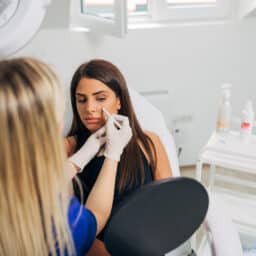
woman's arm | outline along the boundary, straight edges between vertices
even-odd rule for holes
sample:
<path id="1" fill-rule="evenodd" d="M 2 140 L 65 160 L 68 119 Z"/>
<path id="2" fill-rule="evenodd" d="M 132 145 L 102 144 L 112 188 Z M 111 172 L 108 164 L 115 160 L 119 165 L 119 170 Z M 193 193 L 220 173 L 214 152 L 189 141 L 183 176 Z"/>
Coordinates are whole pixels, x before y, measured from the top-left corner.
<path id="1" fill-rule="evenodd" d="M 119 120 L 121 125 L 120 129 L 117 129 L 114 123 L 114 119 L 110 117 L 107 121 L 106 126 L 106 141 L 104 153 L 105 159 L 103 165 L 94 185 L 87 199 L 86 203 L 86 207 L 91 210 L 94 214 L 97 220 L 97 234 L 102 230 L 106 223 L 110 215 L 113 203 L 114 193 L 118 162 L 123 151 L 123 150 L 130 140 L 132 136 L 132 131 L 130 127 L 128 118 L 124 116 L 116 115 L 115 119 Z"/>
<path id="2" fill-rule="evenodd" d="M 70 136 L 65 138 L 64 137 L 63 144 L 64 142 L 64 147 L 67 157 L 69 157 L 73 154 L 74 154 L 75 149 L 76 145 L 76 141 L 74 136 Z M 71 180 L 80 170 L 80 168 L 79 168 L 71 162 L 67 160 L 67 170 L 68 176 Z"/>
<path id="3" fill-rule="evenodd" d="M 108 252 L 104 243 L 100 240 L 96 238 L 93 243 L 93 244 L 87 254 L 87 256 L 111 256 L 109 252 Z"/>
<path id="4" fill-rule="evenodd" d="M 103 165 L 95 183 L 87 199 L 85 206 L 93 212 L 97 220 L 97 234 L 102 230 L 106 223 L 110 215 L 112 207 L 114 194 L 114 190 L 118 163 L 117 161 L 107 158 L 104 161 Z"/>
<path id="5" fill-rule="evenodd" d="M 68 157 L 69 157 L 73 154 L 74 154 L 75 149 L 76 145 L 76 141 L 74 136 L 71 136 L 64 138 L 64 145 L 65 151 Z"/>
<path id="6" fill-rule="evenodd" d="M 172 176 L 172 172 L 169 159 L 162 143 L 158 135 L 153 132 L 145 131 L 146 135 L 148 135 L 151 139 L 154 145 L 156 150 L 157 164 L 156 169 L 154 173 L 154 180 L 158 180 L 171 177 Z"/>

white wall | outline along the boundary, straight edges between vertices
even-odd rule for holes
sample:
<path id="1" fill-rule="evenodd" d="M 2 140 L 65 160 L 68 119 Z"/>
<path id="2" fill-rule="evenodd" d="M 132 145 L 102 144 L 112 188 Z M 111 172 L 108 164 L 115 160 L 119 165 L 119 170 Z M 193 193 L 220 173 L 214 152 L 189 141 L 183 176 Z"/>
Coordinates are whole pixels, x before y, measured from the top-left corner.
<path id="1" fill-rule="evenodd" d="M 83 62 L 96 57 L 104 58 L 111 61 L 117 65 L 125 75 L 129 85 L 140 91 L 159 89 L 169 89 L 169 101 L 160 104 L 171 130 L 173 128 L 172 119 L 178 119 L 177 125 L 181 126 L 181 134 L 176 141 L 184 147 L 180 161 L 182 165 L 195 163 L 196 158 L 200 149 L 215 127 L 219 89 L 222 82 L 233 82 L 232 100 L 234 111 L 239 113 L 246 99 L 251 98 L 256 105 L 256 17 L 242 22 L 210 25 L 180 26 L 159 29 L 133 30 L 123 39 L 97 36 L 88 33 L 70 32 L 66 30 L 43 30 L 36 35 L 32 42 L 16 55 L 27 55 L 39 57 L 50 63 L 56 68 L 63 80 L 68 91 L 70 79 L 77 66 Z M 70 120 L 70 108 L 65 117 Z"/>

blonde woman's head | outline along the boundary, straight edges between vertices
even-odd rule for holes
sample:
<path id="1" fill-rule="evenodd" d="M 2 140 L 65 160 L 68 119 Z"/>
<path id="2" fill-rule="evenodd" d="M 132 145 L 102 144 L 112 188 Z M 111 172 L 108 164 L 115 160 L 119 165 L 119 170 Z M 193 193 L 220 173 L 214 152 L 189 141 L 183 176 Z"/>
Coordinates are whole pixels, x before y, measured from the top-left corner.
<path id="1" fill-rule="evenodd" d="M 0 137 L 0 209 L 1 213 L 0 224 L 0 255 L 42 255 L 55 254 L 57 243 L 61 251 L 73 249 L 67 222 L 67 210 L 69 198 L 68 189 L 69 184 L 64 172 L 64 163 L 65 159 L 60 134 L 60 124 L 64 110 L 63 91 L 55 74 L 47 65 L 38 60 L 30 58 L 19 58 L 0 61 L 0 122 L 1 126 Z"/>

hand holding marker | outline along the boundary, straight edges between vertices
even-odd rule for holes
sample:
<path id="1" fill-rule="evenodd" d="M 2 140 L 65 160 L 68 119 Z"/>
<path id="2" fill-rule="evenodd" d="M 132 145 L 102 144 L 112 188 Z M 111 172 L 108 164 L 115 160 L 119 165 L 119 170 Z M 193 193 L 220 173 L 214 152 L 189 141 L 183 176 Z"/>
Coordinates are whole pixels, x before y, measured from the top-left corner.
<path id="1" fill-rule="evenodd" d="M 108 118 L 112 118 L 114 123 L 117 127 L 119 130 L 121 127 L 121 125 L 117 122 L 119 121 L 116 121 L 112 115 L 103 107 L 102 108 L 103 112 L 107 115 Z"/>
<path id="2" fill-rule="evenodd" d="M 123 151 L 126 146 L 129 142 L 132 137 L 132 130 L 130 126 L 128 117 L 127 116 L 114 114 L 112 115 L 104 108 L 102 108 L 103 112 L 108 116 L 108 119 L 105 126 L 106 128 L 106 141 L 103 154 L 105 157 L 116 161 L 119 162 Z"/>

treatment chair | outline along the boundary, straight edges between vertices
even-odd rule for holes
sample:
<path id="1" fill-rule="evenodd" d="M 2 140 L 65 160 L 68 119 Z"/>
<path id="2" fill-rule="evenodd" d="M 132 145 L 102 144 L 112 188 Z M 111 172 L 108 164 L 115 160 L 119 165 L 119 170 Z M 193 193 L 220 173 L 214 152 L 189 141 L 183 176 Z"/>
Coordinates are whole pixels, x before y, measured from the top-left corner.
<path id="1" fill-rule="evenodd" d="M 210 206 L 203 226 L 205 227 L 204 231 L 207 238 L 197 252 L 196 248 L 193 248 L 199 256 L 243 256 L 242 248 L 238 233 L 228 214 L 228 208 L 222 203 L 221 199 L 208 193 Z M 138 119 L 143 129 L 155 132 L 159 137 L 165 148 L 170 161 L 170 163 L 172 170 L 173 176 L 180 176 L 180 173 L 177 154 L 173 136 L 170 133 L 167 127 L 162 113 L 143 96 L 130 87 L 129 90 L 134 108 Z M 191 248 L 196 246 L 191 244 L 191 239 L 188 240 L 177 248 L 165 255 L 172 256 L 186 256 L 190 254 Z"/>

